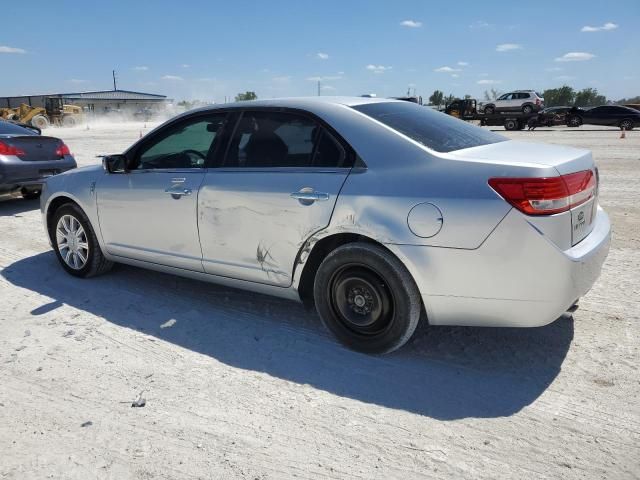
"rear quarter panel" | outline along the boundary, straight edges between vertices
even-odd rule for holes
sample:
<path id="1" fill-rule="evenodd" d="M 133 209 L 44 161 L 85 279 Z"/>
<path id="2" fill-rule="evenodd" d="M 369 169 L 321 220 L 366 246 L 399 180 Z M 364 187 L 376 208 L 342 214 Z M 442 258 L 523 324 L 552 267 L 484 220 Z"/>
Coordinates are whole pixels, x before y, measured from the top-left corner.
<path id="1" fill-rule="evenodd" d="M 466 157 L 434 152 L 381 124 L 348 107 L 336 108 L 325 112 L 320 109 L 315 112 L 337 129 L 366 164 L 366 168 L 354 168 L 343 186 L 329 226 L 323 235 L 348 232 L 365 235 L 382 243 L 438 246 L 443 247 L 473 249 L 480 245 L 508 212 L 512 208 L 488 186 L 487 179 L 493 176 L 510 176 L 557 175 L 557 171 L 551 166 L 524 162 L 475 158 L 472 151 Z M 416 205 L 426 201 L 435 205 L 442 211 L 443 223 L 440 233 L 430 238 L 421 238 L 412 233 L 407 222 L 408 213 Z"/>

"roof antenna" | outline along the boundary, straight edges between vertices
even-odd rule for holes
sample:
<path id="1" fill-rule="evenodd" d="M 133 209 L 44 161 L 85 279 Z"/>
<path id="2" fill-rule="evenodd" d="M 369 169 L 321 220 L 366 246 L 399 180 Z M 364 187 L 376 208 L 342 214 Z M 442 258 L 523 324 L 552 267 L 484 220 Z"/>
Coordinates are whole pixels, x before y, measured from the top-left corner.
<path id="1" fill-rule="evenodd" d="M 113 90 L 116 91 L 117 89 L 116 77 L 116 73 L 115 70 L 112 70 L 113 82 Z"/>

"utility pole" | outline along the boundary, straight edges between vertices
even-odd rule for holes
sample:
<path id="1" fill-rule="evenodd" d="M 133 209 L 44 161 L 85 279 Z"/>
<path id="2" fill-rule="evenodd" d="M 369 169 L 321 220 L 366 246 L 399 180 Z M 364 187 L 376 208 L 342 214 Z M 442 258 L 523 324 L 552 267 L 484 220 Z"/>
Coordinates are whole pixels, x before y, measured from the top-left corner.
<path id="1" fill-rule="evenodd" d="M 321 84 L 320 80 L 318 80 L 317 85 L 317 95 L 320 96 L 321 88 Z"/>
<path id="2" fill-rule="evenodd" d="M 115 70 L 112 70 L 113 82 L 113 89 L 114 91 L 117 90 L 116 75 L 116 74 Z"/>

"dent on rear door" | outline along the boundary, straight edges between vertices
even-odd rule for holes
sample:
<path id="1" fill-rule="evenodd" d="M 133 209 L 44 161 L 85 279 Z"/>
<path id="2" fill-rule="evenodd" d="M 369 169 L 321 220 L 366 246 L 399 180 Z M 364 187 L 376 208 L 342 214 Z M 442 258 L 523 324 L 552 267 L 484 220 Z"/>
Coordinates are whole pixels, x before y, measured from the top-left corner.
<path id="1" fill-rule="evenodd" d="M 348 169 L 339 169 L 333 172 L 240 171 L 232 170 L 212 170 L 207 174 L 199 192 L 198 223 L 203 255 L 203 268 L 207 273 L 285 287 L 292 283 L 293 268 L 298 252 L 303 244 L 313 233 L 326 227 L 329 223 L 338 194 L 348 174 Z M 291 193 L 297 192 L 306 187 L 329 194 L 327 200 L 307 204 L 291 197 Z"/>

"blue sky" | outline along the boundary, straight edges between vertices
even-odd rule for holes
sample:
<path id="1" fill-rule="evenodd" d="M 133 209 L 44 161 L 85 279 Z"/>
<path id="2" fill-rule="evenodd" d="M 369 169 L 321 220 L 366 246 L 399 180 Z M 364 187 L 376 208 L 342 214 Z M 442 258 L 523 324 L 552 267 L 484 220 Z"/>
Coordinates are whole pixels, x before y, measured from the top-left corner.
<path id="1" fill-rule="evenodd" d="M 611 99 L 640 95 L 640 0 L 500 2 L 462 0 L 436 1 L 255 1 L 114 1 L 98 3 L 71 0 L 60 2 L 33 0 L 26 2 L 10 2 L 0 34 L 0 96 L 112 89 L 111 70 L 117 70 L 119 88 L 165 94 L 176 99 L 198 99 L 221 101 L 241 91 L 254 90 L 262 98 L 293 95 L 316 95 L 318 78 L 324 95 L 357 95 L 374 92 L 380 96 L 404 95 L 409 87 L 427 98 L 436 88 L 448 94 L 482 96 L 483 91 L 492 87 L 502 91 L 531 88 L 539 90 L 568 83 L 576 88 L 594 87 Z"/>

